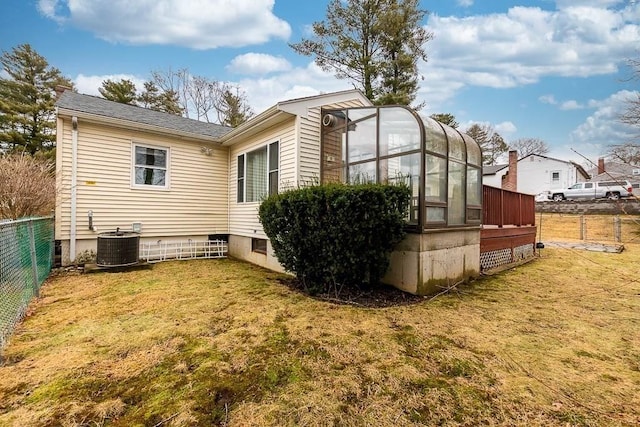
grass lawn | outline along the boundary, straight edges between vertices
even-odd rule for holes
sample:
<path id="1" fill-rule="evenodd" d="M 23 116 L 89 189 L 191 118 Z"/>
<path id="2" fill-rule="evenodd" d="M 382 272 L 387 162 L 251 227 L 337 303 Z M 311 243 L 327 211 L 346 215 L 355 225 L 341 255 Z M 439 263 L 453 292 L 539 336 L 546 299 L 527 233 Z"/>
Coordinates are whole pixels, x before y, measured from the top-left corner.
<path id="1" fill-rule="evenodd" d="M 145 270 L 52 277 L 45 285 L 30 314 L 4 351 L 4 363 L 0 367 L 0 426 L 39 426 L 60 425 L 169 426 L 208 425 L 258 426 L 293 425 L 323 426 L 422 425 L 627 426 L 640 424 L 640 283 L 637 278 L 640 244 L 630 244 L 621 255 L 561 249 L 543 249 L 541 258 L 523 266 L 478 280 L 454 293 L 414 304 L 387 308 L 366 308 L 319 301 L 293 291 L 281 283 L 283 276 L 235 260 L 204 260 L 161 263 Z"/>

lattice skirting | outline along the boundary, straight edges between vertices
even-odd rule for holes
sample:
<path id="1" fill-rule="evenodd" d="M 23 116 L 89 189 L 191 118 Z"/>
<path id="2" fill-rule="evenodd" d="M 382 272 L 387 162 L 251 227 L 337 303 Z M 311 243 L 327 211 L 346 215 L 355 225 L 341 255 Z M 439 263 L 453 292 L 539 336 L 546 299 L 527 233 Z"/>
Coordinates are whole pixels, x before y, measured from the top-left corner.
<path id="1" fill-rule="evenodd" d="M 535 253 L 534 244 L 527 244 L 521 246 L 515 247 L 512 252 L 511 248 L 502 249 L 486 252 L 480 254 L 480 263 L 482 272 L 504 265 L 524 260 L 533 257 Z"/>
<path id="2" fill-rule="evenodd" d="M 161 241 L 150 243 L 141 243 L 140 248 L 140 258 L 150 263 L 172 260 L 201 259 L 222 258 L 226 257 L 228 249 L 228 245 L 226 241 L 220 240 L 215 240 L 199 241 L 189 240 L 187 241 Z"/>

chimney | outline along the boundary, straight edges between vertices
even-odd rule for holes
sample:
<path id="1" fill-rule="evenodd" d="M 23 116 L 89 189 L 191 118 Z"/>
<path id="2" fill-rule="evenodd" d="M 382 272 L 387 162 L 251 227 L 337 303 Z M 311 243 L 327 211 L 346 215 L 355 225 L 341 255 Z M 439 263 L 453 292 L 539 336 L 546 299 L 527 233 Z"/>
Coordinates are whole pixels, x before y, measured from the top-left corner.
<path id="1" fill-rule="evenodd" d="M 59 99 L 62 94 L 67 90 L 71 90 L 73 88 L 64 85 L 58 84 L 60 85 L 56 85 L 54 89 L 56 94 L 56 99 Z"/>
<path id="2" fill-rule="evenodd" d="M 517 150 L 510 150 L 509 153 L 509 161 L 508 170 L 506 174 L 502 176 L 502 189 L 513 191 L 517 191 L 517 170 L 518 154 Z"/>
<path id="3" fill-rule="evenodd" d="M 604 158 L 599 158 L 598 161 L 598 169 L 597 174 L 600 175 L 604 173 L 605 173 L 605 162 Z"/>

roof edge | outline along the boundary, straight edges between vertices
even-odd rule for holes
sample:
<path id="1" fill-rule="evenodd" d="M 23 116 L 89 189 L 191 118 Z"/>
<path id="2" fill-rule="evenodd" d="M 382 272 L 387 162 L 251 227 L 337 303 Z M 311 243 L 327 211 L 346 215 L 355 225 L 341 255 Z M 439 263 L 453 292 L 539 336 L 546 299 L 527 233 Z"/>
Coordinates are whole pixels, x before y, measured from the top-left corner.
<path id="1" fill-rule="evenodd" d="M 133 129 L 136 130 L 142 129 L 152 132 L 177 136 L 190 139 L 214 143 L 221 145 L 221 138 L 204 135 L 196 133 L 180 131 L 175 129 L 142 123 L 136 121 L 121 119 L 103 115 L 90 113 L 57 106 L 57 116 L 74 116 L 81 118 L 89 119 L 95 122 Z"/>

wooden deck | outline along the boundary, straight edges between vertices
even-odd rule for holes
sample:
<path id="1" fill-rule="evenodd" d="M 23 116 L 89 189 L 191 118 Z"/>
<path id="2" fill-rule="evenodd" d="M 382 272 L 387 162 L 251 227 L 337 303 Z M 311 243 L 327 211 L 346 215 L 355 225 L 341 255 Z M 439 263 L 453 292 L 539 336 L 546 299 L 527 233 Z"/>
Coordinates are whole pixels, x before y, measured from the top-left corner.
<path id="1" fill-rule="evenodd" d="M 536 225 L 530 226 L 515 226 L 514 225 L 501 227 L 493 226 L 483 226 L 481 232 L 480 253 L 487 252 L 508 248 L 512 250 L 517 247 L 529 244 L 535 245 L 537 229 Z"/>
<path id="2" fill-rule="evenodd" d="M 535 222 L 535 196 L 500 189 L 483 185 L 483 224 L 481 232 L 480 250 L 481 258 L 481 269 L 485 271 L 501 266 L 521 261 L 534 255 L 536 251 L 536 240 L 537 228 Z"/>

